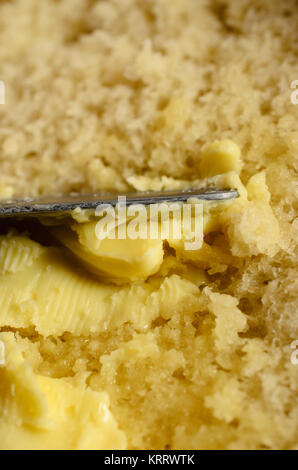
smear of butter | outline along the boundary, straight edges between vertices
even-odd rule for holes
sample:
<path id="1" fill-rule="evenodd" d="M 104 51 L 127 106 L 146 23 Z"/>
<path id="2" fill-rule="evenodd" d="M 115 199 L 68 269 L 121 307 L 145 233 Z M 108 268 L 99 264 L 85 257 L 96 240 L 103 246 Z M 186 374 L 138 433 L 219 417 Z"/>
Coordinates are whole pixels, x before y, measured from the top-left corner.
<path id="1" fill-rule="evenodd" d="M 200 171 L 203 177 L 208 177 L 234 171 L 238 174 L 240 173 L 242 165 L 240 148 L 232 140 L 226 139 L 227 140 L 217 141 L 205 145 L 202 150 L 200 165 Z"/>
<path id="2" fill-rule="evenodd" d="M 80 259 L 85 264 L 88 269 L 102 277 L 106 280 L 121 281 L 132 281 L 140 279 L 145 279 L 158 271 L 163 260 L 164 253 L 162 240 L 124 239 L 109 239 L 99 240 L 96 235 L 96 226 L 97 222 L 90 222 L 82 224 L 73 224 L 73 230 L 62 227 L 53 228 L 52 231 L 56 237 Z"/>
<path id="3" fill-rule="evenodd" d="M 77 335 L 86 335 L 115 328 L 129 321 L 139 329 L 147 328 L 154 319 L 159 316 L 167 317 L 171 311 L 179 306 L 188 296 L 200 294 L 198 290 L 191 282 L 174 275 L 164 279 L 160 278 L 153 279 L 148 282 L 140 281 L 122 287 L 100 283 L 68 260 L 63 249 L 56 248 L 42 247 L 36 242 L 30 242 L 40 254 L 29 266 L 21 250 L 27 250 L 26 238 L 19 236 L 10 237 L 12 244 L 9 251 L 6 246 L 9 241 L 9 237 L 0 236 L 0 265 L 7 265 L 6 259 L 12 259 L 15 252 L 21 261 L 16 265 L 13 272 L 0 272 L 0 324 L 16 328 L 27 328 L 34 326 L 39 333 L 46 336 L 53 335 L 60 335 L 67 331 Z M 4 243 L 5 250 L 1 249 Z"/>
<path id="4" fill-rule="evenodd" d="M 184 250 L 184 244 L 187 238 L 187 231 L 182 228 L 182 235 L 180 240 L 162 236 L 162 230 L 158 240 L 148 238 L 144 239 L 109 239 L 99 240 L 96 233 L 97 222 L 90 220 L 90 216 L 81 211 L 73 215 L 77 223 L 52 228 L 52 232 L 66 247 L 70 249 L 87 268 L 102 278 L 118 283 L 145 279 L 159 271 L 163 260 L 163 240 L 167 239 L 172 247 Z M 223 140 L 207 145 L 203 149 L 201 159 L 201 173 L 205 180 L 190 182 L 164 177 L 158 179 L 142 176 L 129 178 L 128 183 L 138 190 L 164 190 L 176 188 L 201 187 L 205 185 L 212 186 L 239 188 L 240 198 L 246 197 L 246 192 L 238 176 L 241 168 L 240 148 L 231 140 Z M 225 211 L 233 202 L 204 204 L 203 225 L 203 230 L 205 234 L 211 231 L 220 230 L 223 224 L 218 214 Z M 221 173 L 221 177 L 213 177 Z"/>
<path id="5" fill-rule="evenodd" d="M 126 439 L 124 433 L 120 431 L 114 418 L 109 409 L 109 399 L 107 394 L 76 387 L 65 380 L 39 376 L 35 374 L 29 364 L 24 361 L 21 349 L 16 343 L 13 333 L 0 333 L 0 339 L 5 343 L 6 353 L 6 364 L 0 368 L 0 449 L 10 450 L 17 449 L 84 449 L 88 450 L 97 449 L 126 449 Z"/>

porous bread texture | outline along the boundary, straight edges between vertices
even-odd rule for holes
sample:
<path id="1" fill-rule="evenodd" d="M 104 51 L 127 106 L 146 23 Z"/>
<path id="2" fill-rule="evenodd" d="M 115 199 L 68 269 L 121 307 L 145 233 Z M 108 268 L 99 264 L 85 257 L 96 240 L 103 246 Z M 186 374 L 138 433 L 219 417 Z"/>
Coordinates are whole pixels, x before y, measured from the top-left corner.
<path id="1" fill-rule="evenodd" d="M 127 436 L 129 448 L 163 449 L 201 448 L 298 448 L 297 366 L 291 363 L 291 343 L 298 338 L 297 303 L 297 205 L 298 107 L 291 103 L 291 82 L 298 78 L 298 8 L 296 0 L 244 0 L 112 0 L 108 1 L 74 0 L 53 1 L 47 0 L 0 1 L 0 79 L 6 83 L 6 104 L 0 106 L 0 191 L 3 196 L 22 196 L 105 189 L 118 191 L 130 188 L 128 178 L 137 175 L 149 175 L 158 179 L 164 176 L 188 180 L 200 178 L 201 146 L 216 139 L 231 138 L 242 148 L 244 164 L 241 175 L 245 182 L 259 170 L 264 170 L 271 197 L 271 204 L 282 234 L 281 246 L 278 253 L 260 254 L 261 242 L 246 252 L 243 244 L 234 245 L 234 254 L 242 262 L 221 273 L 206 273 L 205 303 L 196 315 L 188 301 L 168 319 L 157 318 L 146 331 L 139 331 L 129 323 L 112 331 L 86 338 L 66 334 L 60 338 L 44 338 L 31 331 L 15 333 L 27 359 L 37 373 L 80 381 L 89 372 L 87 383 L 93 390 L 108 392 L 113 415 Z M 230 234 L 238 239 L 247 229 L 237 215 Z M 175 271 L 175 260 L 171 261 L 169 267 Z"/>

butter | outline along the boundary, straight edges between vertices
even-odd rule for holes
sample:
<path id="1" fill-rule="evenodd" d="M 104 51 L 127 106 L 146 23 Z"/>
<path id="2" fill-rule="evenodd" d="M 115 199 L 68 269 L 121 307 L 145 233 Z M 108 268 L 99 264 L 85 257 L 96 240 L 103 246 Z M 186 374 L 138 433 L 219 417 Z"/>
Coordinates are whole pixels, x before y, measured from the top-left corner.
<path id="1" fill-rule="evenodd" d="M 51 450 L 70 449 L 126 449 L 126 439 L 124 433 L 119 430 L 116 422 L 109 409 L 109 399 L 107 394 L 76 387 L 65 380 L 39 376 L 35 374 L 29 364 L 24 361 L 21 350 L 16 343 L 13 333 L 0 333 L 0 340 L 4 343 L 6 351 L 6 364 L 0 368 L 0 448 L 9 450 L 18 449 Z"/>
<path id="2" fill-rule="evenodd" d="M 159 278 L 147 282 L 141 281 L 122 287 L 100 283 L 70 262 L 62 249 L 56 248 L 41 247 L 38 243 L 30 241 L 31 246 L 40 251 L 38 257 L 28 266 L 24 262 L 15 267 L 13 272 L 0 272 L 0 324 L 16 328 L 29 328 L 34 326 L 39 333 L 46 336 L 53 335 L 60 335 L 67 331 L 77 335 L 86 335 L 93 333 L 101 332 L 121 326 L 125 322 L 129 321 L 139 329 L 147 328 L 154 319 L 160 315 L 165 317 L 192 293 L 198 294 L 192 283 L 175 275 L 163 279 Z M 10 238 L 3 235 L 0 239 L 0 266 L 9 264 L 6 258 L 11 259 L 12 255 L 7 249 L 1 249 L 2 245 L 6 246 L 10 239 L 12 243 L 11 250 L 18 254 L 19 258 L 26 258 L 21 252 L 27 249 L 26 243 L 27 239 L 21 236 Z"/>
<path id="3" fill-rule="evenodd" d="M 99 240 L 96 236 L 96 222 L 89 222 L 82 224 L 75 224 L 72 231 L 64 227 L 53 228 L 52 231 L 56 237 L 80 259 L 88 269 L 106 280 L 108 279 L 117 282 L 133 281 L 141 279 L 145 279 L 154 274 L 158 271 L 163 260 L 163 244 L 162 240 L 144 240 L 140 239 L 136 240 L 127 239 L 123 240 L 119 239 L 114 240 L 110 239 Z"/>
<path id="4" fill-rule="evenodd" d="M 132 240 L 128 238 L 124 240 L 118 239 L 109 239 L 99 240 L 96 235 L 96 221 L 92 221 L 88 216 L 84 218 L 84 213 L 74 215 L 76 223 L 52 228 L 52 232 L 67 248 L 71 250 L 87 269 L 103 279 L 118 283 L 129 282 L 147 278 L 157 273 L 163 261 L 163 243 L 162 230 L 158 240 L 148 238 Z M 247 199 L 246 191 L 239 178 L 238 174 L 241 168 L 241 153 L 239 148 L 233 141 L 223 140 L 207 145 L 203 148 L 201 159 L 201 173 L 203 178 L 208 179 L 216 185 L 223 187 L 233 187 L 239 189 L 240 199 Z M 140 176 L 141 177 L 129 177 L 128 182 L 138 190 L 162 190 L 184 188 L 190 185 L 185 181 L 165 177 L 152 179 Z M 213 231 L 222 230 L 224 224 L 222 216 L 234 202 L 225 203 L 208 203 L 204 205 L 203 214 L 203 228 L 204 234 Z M 178 241 L 169 236 L 167 240 L 171 246 L 179 251 L 187 251 L 182 246 L 186 240 L 186 233 L 182 233 L 182 238 Z M 199 257 L 204 258 L 205 266 L 211 250 L 206 254 L 206 245 L 200 252 Z M 205 186 L 200 181 L 195 181 L 190 184 L 198 187 Z M 191 254 L 183 259 L 189 259 Z M 218 255 L 218 250 L 214 252 Z"/>
<path id="5" fill-rule="evenodd" d="M 218 141 L 205 145 L 202 150 L 200 165 L 200 172 L 203 177 L 208 177 L 226 173 L 234 171 L 238 174 L 240 173 L 242 165 L 241 158 L 241 153 L 239 148 L 236 143 L 231 140 L 227 139 L 226 140 Z"/>

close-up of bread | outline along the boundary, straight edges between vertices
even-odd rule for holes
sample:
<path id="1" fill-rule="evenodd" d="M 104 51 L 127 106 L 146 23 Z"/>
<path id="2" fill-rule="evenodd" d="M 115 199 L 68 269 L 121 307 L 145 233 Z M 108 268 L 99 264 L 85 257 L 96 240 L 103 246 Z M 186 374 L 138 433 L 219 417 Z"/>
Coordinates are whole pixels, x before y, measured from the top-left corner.
<path id="1" fill-rule="evenodd" d="M 204 203 L 201 216 L 203 236 L 201 245 L 188 251 L 186 228 L 179 239 L 168 234 L 154 239 L 98 239 L 94 214 L 78 209 L 66 220 L 57 218 L 0 217 L 0 450 L 20 449 L 169 450 L 279 450 L 298 449 L 298 253 L 297 249 L 298 139 L 298 2 L 294 0 L 0 0 L 0 208 L 6 201 L 109 192 L 116 196 L 133 192 L 216 188 L 237 191 L 237 197 L 226 201 Z"/>

